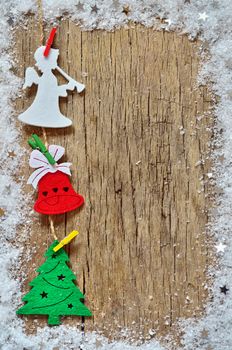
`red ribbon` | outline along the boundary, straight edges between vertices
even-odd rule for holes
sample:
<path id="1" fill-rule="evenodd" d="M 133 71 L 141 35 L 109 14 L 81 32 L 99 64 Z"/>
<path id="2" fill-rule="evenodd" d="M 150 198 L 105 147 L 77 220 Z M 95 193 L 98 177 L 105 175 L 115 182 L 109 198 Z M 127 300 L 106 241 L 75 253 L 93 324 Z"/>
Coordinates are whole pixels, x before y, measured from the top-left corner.
<path id="1" fill-rule="evenodd" d="M 55 26 L 51 31 L 48 39 L 46 43 L 46 46 L 44 51 L 44 55 L 46 58 L 49 54 L 50 49 L 53 42 L 54 38 L 57 28 Z"/>

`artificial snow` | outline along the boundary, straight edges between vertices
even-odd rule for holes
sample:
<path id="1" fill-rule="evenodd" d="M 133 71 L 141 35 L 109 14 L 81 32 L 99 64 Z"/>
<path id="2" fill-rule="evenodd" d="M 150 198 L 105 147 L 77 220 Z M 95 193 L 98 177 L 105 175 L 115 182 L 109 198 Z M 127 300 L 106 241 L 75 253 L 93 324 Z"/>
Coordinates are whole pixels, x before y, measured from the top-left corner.
<path id="1" fill-rule="evenodd" d="M 211 220 L 211 231 L 216 243 L 215 253 L 220 259 L 220 266 L 210 273 L 213 275 L 212 299 L 206 307 L 204 318 L 194 320 L 183 320 L 180 324 L 184 333 L 181 344 L 184 349 L 214 349 L 219 350 L 232 349 L 232 300 L 231 296 L 232 284 L 232 236 L 230 232 L 232 224 L 231 214 L 232 210 L 232 164 L 231 160 L 232 138 L 232 119 L 230 115 L 232 108 L 232 2 L 228 0 L 139 0 L 122 1 L 118 0 L 79 1 L 43 0 L 44 18 L 53 22 L 65 12 L 74 21 L 87 30 L 98 28 L 109 30 L 125 25 L 129 22 L 133 21 L 161 30 L 175 30 L 181 33 L 187 33 L 190 39 L 199 38 L 202 42 L 202 57 L 204 57 L 204 45 L 209 50 L 210 58 L 203 64 L 199 79 L 200 83 L 211 82 L 214 93 L 220 97 L 220 101 L 215 107 L 217 130 L 222 130 L 215 142 L 214 161 L 215 167 L 210 174 L 209 179 L 216 179 L 216 186 L 221 192 L 217 199 L 218 203 L 217 212 Z M 15 169 L 19 167 L 21 154 L 26 152 L 19 147 L 20 133 L 19 127 L 15 125 L 16 114 L 10 101 L 17 96 L 22 82 L 14 75 L 11 69 L 14 63 L 10 54 L 11 48 L 11 28 L 22 20 L 24 14 L 29 11 L 37 13 L 36 1 L 26 0 L 10 1 L 1 1 L 0 36 L 0 91 L 1 95 L 0 118 L 0 130 L 1 134 L 0 145 L 1 158 L 0 191 L 0 219 L 1 241 L 0 270 L 2 281 L 0 292 L 1 303 L 0 310 L 0 348 L 4 350 L 39 349 L 97 349 L 132 350 L 136 347 L 123 342 L 109 342 L 95 333 L 83 334 L 75 328 L 64 326 L 54 329 L 38 327 L 36 335 L 25 335 L 23 321 L 14 314 L 21 296 L 19 279 L 14 278 L 21 252 L 20 239 L 17 235 L 17 226 L 24 224 L 27 230 L 26 219 L 24 214 L 25 202 L 22 186 L 26 181 L 15 174 Z M 159 350 L 164 349 L 155 339 L 138 347 L 143 350 Z M 226 295 L 219 291 L 225 284 L 229 290 Z M 196 167 L 205 160 L 200 160 Z M 221 241 L 225 246 L 222 250 Z"/>

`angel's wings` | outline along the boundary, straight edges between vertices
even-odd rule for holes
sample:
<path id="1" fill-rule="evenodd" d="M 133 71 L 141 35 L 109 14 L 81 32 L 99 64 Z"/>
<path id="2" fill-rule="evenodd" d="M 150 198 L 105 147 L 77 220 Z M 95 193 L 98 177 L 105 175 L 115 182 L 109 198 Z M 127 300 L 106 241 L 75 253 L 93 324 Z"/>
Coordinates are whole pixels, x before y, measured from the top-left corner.
<path id="1" fill-rule="evenodd" d="M 38 84 L 39 82 L 39 78 L 40 78 L 36 71 L 33 67 L 29 67 L 26 69 L 25 78 L 25 82 L 23 86 L 23 90 L 24 89 L 28 87 L 30 87 L 34 84 Z"/>

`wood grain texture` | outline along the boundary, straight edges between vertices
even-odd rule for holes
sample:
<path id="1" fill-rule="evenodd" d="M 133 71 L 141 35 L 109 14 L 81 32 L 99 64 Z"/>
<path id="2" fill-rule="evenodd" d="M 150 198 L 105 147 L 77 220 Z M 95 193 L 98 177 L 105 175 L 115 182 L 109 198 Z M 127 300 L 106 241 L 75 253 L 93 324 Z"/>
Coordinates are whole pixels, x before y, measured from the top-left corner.
<path id="1" fill-rule="evenodd" d="M 66 159 L 72 162 L 72 184 L 86 199 L 86 205 L 80 210 L 54 218 L 56 230 L 59 240 L 74 229 L 78 229 L 82 234 L 68 247 L 73 270 L 77 273 L 79 286 L 86 294 L 86 302 L 94 314 L 94 318 L 85 320 L 85 329 L 102 331 L 106 336 L 117 336 L 122 328 L 127 327 L 133 338 L 148 337 L 149 329 L 157 328 L 158 334 L 166 333 L 178 317 L 198 316 L 206 296 L 205 286 L 206 278 L 205 274 L 208 258 L 205 229 L 208 218 L 207 214 L 209 206 L 207 176 L 211 164 L 208 159 L 213 120 L 210 115 L 211 99 L 206 87 L 197 87 L 196 80 L 199 67 L 198 45 L 175 33 L 157 32 L 141 26 L 133 26 L 111 32 L 97 31 L 85 32 L 68 20 L 60 23 L 54 46 L 60 49 L 59 65 L 71 76 L 87 85 L 85 95 L 72 94 L 61 103 L 62 112 L 73 120 L 73 127 L 61 130 L 47 130 L 49 142 L 60 144 L 66 148 Z M 18 75 L 24 77 L 25 67 L 34 65 L 33 54 L 39 43 L 38 24 L 33 18 L 29 20 L 27 29 L 18 28 L 15 36 L 16 54 L 19 63 L 15 69 Z M 28 282 L 35 276 L 35 267 L 42 263 L 44 250 L 52 241 L 47 218 L 35 215 L 29 246 L 38 247 L 29 266 L 24 266 L 24 273 L 29 273 Z M 35 90 L 19 98 L 16 103 L 17 114 L 29 106 L 35 95 Z M 27 148 L 26 140 L 33 131 L 42 136 L 41 129 L 22 126 L 23 145 Z M 33 317 L 26 323 L 30 331 L 37 327 Z M 63 324 L 77 325 L 78 319 L 65 318 Z M 26 179 L 31 172 L 26 159 L 23 171 Z M 40 319 L 39 324 L 44 325 L 46 319 Z M 28 193 L 34 189 L 27 187 Z M 29 290 L 26 283 L 24 291 Z"/>

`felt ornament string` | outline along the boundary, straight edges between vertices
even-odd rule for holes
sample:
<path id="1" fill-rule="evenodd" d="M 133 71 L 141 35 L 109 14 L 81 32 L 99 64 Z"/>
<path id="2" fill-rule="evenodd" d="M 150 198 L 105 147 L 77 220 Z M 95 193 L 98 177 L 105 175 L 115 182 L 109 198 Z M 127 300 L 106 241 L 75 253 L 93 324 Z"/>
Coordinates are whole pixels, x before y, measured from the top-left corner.
<path id="1" fill-rule="evenodd" d="M 44 38 L 43 19 L 43 9 L 42 0 L 37 0 L 38 13 L 39 21 L 40 39 L 40 45 L 43 45 L 44 43 Z M 57 240 L 58 239 L 55 232 L 54 222 L 51 216 L 49 214 L 48 218 L 50 226 L 51 233 L 55 240 Z M 45 146 L 46 148 L 48 147 L 48 143 L 47 136 L 45 128 L 42 128 L 43 136 L 45 142 Z"/>

